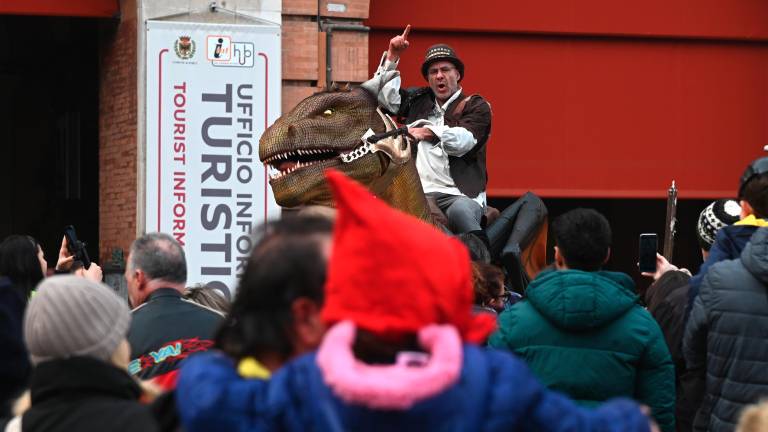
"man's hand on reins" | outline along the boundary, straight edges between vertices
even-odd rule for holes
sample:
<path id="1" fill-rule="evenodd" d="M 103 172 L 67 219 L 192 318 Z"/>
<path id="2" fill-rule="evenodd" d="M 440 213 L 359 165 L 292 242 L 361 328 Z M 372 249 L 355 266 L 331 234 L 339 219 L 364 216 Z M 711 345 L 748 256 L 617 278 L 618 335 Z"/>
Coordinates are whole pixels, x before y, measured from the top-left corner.
<path id="1" fill-rule="evenodd" d="M 434 133 L 429 128 L 421 127 L 414 127 L 412 128 L 408 128 L 408 133 L 414 138 L 418 141 L 427 141 L 431 142 L 435 137 Z"/>

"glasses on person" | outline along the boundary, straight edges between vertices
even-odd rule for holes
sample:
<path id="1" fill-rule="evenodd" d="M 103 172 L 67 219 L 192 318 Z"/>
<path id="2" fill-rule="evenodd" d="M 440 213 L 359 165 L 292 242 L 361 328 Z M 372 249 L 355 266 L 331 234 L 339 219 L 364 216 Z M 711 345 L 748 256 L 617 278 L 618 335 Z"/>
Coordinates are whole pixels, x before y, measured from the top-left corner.
<path id="1" fill-rule="evenodd" d="M 449 66 L 444 66 L 439 68 L 435 67 L 436 68 L 430 68 L 427 73 L 431 76 L 433 76 L 437 75 L 438 71 L 445 75 L 452 71 L 453 70 L 455 70 L 455 67 Z"/>
<path id="2" fill-rule="evenodd" d="M 499 300 L 503 301 L 504 304 L 509 303 L 509 300 L 510 302 L 512 296 L 512 292 L 508 291 L 504 291 L 503 293 L 499 295 L 494 297 L 495 300 Z"/>

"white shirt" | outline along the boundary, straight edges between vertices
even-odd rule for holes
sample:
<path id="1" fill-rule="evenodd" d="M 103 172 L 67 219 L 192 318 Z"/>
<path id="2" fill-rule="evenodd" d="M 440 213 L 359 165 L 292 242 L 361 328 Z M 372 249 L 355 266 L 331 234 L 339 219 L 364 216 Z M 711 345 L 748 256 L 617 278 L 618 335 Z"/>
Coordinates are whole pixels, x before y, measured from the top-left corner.
<path id="1" fill-rule="evenodd" d="M 416 165 L 423 188 L 425 193 L 436 192 L 452 195 L 464 195 L 456 186 L 450 174 L 448 156 L 460 157 L 467 153 L 477 144 L 477 140 L 470 131 L 462 127 L 450 127 L 445 125 L 444 120 L 446 109 L 452 102 L 461 96 L 462 90 L 460 87 L 442 106 L 436 101 L 434 109 L 427 119 L 418 120 L 408 125 L 408 127 L 426 127 L 432 131 L 440 141 L 434 144 L 428 141 L 419 141 L 418 146 Z M 379 104 L 391 112 L 398 112 L 401 102 L 399 91 L 401 83 L 401 78 L 397 75 L 381 87 L 378 97 Z M 385 72 L 395 70 L 398 63 L 387 61 L 385 52 L 379 67 L 374 76 L 383 76 Z M 483 208 L 486 204 L 486 194 L 484 190 L 478 196 L 473 198 Z"/>

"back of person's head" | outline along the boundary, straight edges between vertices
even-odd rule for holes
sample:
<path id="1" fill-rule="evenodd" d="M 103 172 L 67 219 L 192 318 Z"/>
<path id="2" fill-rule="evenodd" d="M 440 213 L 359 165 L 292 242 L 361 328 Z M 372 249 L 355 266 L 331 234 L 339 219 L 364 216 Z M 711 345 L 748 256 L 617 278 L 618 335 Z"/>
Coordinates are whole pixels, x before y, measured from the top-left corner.
<path id="1" fill-rule="evenodd" d="M 456 236 L 467 248 L 469 252 L 471 260 L 481 262 L 489 265 L 491 261 L 491 254 L 484 242 L 476 235 L 472 233 L 463 233 Z"/>
<path id="2" fill-rule="evenodd" d="M 764 218 L 768 217 L 768 157 L 764 157 L 755 160 L 747 167 L 741 178 L 739 190 L 738 199 L 746 201 L 752 208 L 754 216 L 758 218 Z"/>
<path id="3" fill-rule="evenodd" d="M 129 270 L 142 270 L 149 280 L 161 280 L 172 283 L 183 284 L 187 281 L 187 267 L 184 250 L 174 238 L 164 233 L 149 233 L 136 239 L 131 246 L 127 266 Z"/>
<path id="4" fill-rule="evenodd" d="M 479 262 L 472 262 L 473 271 L 474 299 L 474 304 L 482 306 L 490 306 L 494 299 L 498 298 L 501 290 L 503 294 L 504 273 L 496 266 Z"/>
<path id="5" fill-rule="evenodd" d="M 36 364 L 47 361 L 78 356 L 86 356 L 109 362 L 119 345 L 124 341 L 130 325 L 131 318 L 128 306 L 118 295 L 105 285 L 91 281 L 85 278 L 71 275 L 47 277 L 39 286 L 37 293 L 29 302 L 24 321 L 24 336 L 31 359 Z"/>
<path id="6" fill-rule="evenodd" d="M 0 245 L 0 275 L 8 277 L 13 283 L 16 288 L 27 298 L 30 292 L 34 289 L 44 276 L 40 260 L 38 258 L 38 254 L 40 247 L 39 243 L 33 237 L 25 235 L 12 235 L 5 238 Z"/>
<path id="7" fill-rule="evenodd" d="M 726 226 L 731 225 L 739 220 L 741 208 L 738 202 L 732 199 L 721 199 L 711 203 L 700 213 L 697 225 L 697 239 L 701 248 L 705 251 L 709 251 L 714 242 L 718 230 Z"/>
<path id="8" fill-rule="evenodd" d="M 192 287 L 188 287 L 183 294 L 183 297 L 198 304 L 225 314 L 229 311 L 230 305 L 230 301 L 227 299 L 222 291 L 213 286 L 200 284 Z"/>
<path id="9" fill-rule="evenodd" d="M 738 423 L 735 432 L 763 432 L 768 431 L 768 401 L 764 400 L 759 403 L 747 406 L 740 414 Z"/>
<path id="10" fill-rule="evenodd" d="M 259 357 L 266 354 L 276 355 L 284 361 L 295 354 L 296 348 L 293 332 L 294 320 L 294 306 L 298 299 L 305 299 L 316 304 L 318 313 L 323 301 L 323 287 L 326 278 L 327 250 L 330 241 L 333 223 L 329 218 L 313 216 L 296 216 L 268 223 L 254 231 L 258 237 L 241 279 L 229 313 L 216 338 L 216 345 L 232 357 L 239 359 L 252 356 Z"/>
<path id="11" fill-rule="evenodd" d="M 596 271 L 600 269 L 607 259 L 610 248 L 612 235 L 610 226 L 606 218 L 594 209 L 578 208 L 562 214 L 553 221 L 552 227 L 555 243 L 569 269 L 588 271 Z"/>

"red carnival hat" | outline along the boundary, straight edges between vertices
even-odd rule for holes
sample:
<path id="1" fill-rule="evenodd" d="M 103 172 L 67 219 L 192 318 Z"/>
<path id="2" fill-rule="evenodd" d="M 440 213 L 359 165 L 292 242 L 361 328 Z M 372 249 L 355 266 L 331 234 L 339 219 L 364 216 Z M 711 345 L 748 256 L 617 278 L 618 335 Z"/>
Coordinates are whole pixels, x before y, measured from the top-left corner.
<path id="1" fill-rule="evenodd" d="M 327 170 L 326 176 L 332 190 L 338 211 L 334 229 L 333 247 L 328 269 L 322 318 L 331 323 L 349 319 L 359 327 L 384 337 L 394 337 L 418 331 L 429 324 L 453 324 L 465 340 L 478 343 L 483 340 L 495 329 L 495 317 L 486 314 L 472 315 L 473 293 L 470 260 L 466 249 L 461 243 L 422 221 L 392 208 L 372 195 L 367 189 L 335 170 Z"/>

